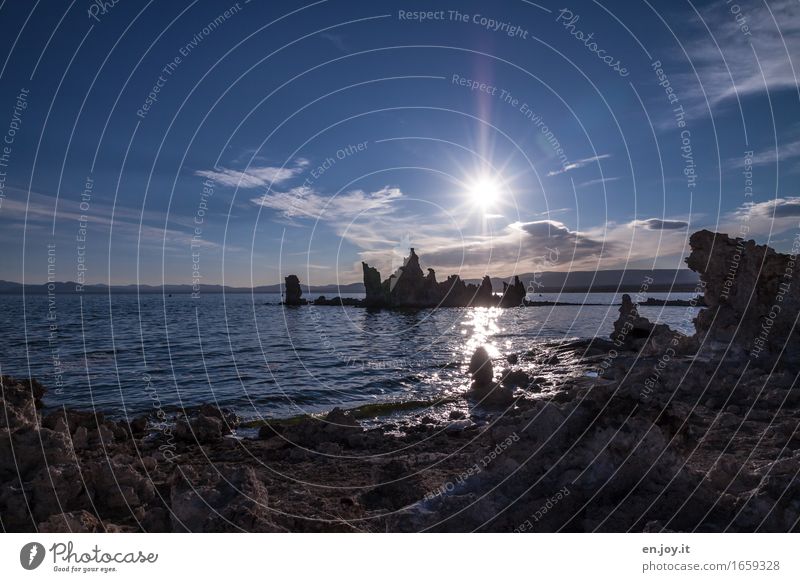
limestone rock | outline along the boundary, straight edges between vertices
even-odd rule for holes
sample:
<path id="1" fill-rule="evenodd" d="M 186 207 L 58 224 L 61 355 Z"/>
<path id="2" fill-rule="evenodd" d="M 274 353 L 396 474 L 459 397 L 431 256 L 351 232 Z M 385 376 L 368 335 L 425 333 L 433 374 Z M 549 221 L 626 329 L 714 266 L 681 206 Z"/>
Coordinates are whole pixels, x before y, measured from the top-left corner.
<path id="1" fill-rule="evenodd" d="M 794 325 L 800 306 L 800 270 L 796 265 L 796 256 L 777 253 L 770 247 L 739 239 L 734 239 L 725 234 L 702 230 L 690 236 L 691 253 L 686 261 L 689 267 L 698 273 L 705 288 L 704 301 L 708 308 L 701 311 L 695 320 L 697 341 L 727 347 L 739 347 L 750 355 L 754 363 L 767 370 L 782 352 L 780 365 L 795 369 L 800 361 L 800 332 Z"/>
<path id="2" fill-rule="evenodd" d="M 170 493 L 170 504 L 172 511 L 172 527 L 175 532 L 265 532 L 277 530 L 270 520 L 267 489 L 251 467 L 234 468 L 229 466 L 186 466 L 177 468 L 173 477 Z"/>
<path id="3" fill-rule="evenodd" d="M 302 288 L 299 279 L 296 275 L 290 275 L 285 278 L 285 291 L 284 289 L 285 296 L 284 305 L 293 306 L 305 305 L 308 302 L 302 298 Z"/>

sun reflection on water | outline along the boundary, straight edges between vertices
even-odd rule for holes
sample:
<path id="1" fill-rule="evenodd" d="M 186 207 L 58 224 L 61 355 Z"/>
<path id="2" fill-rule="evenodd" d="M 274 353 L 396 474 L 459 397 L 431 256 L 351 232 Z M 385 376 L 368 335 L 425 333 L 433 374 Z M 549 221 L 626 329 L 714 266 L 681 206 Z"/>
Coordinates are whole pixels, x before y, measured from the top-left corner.
<path id="1" fill-rule="evenodd" d="M 495 307 L 489 308 L 473 308 L 469 310 L 469 316 L 466 320 L 461 322 L 462 328 L 462 334 L 466 337 L 461 351 L 468 361 L 478 347 L 484 346 L 492 359 L 500 357 L 501 353 L 496 343 L 492 338 L 502 330 L 499 326 L 499 319 L 502 309 Z"/>

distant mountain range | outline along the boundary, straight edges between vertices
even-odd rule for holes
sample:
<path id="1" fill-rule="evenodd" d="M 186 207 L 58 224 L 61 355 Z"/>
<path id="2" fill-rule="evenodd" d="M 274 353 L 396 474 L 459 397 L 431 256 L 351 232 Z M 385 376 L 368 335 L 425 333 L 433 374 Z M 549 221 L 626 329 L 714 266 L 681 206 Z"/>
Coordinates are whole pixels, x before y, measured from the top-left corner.
<path id="1" fill-rule="evenodd" d="M 527 273 L 518 276 L 531 293 L 572 292 L 639 292 L 648 278 L 652 278 L 646 290 L 651 292 L 666 291 L 695 291 L 699 279 L 696 273 L 687 269 L 657 269 L 653 270 L 615 270 Z M 137 294 L 189 294 L 194 291 L 191 285 L 168 284 L 164 286 L 146 285 L 117 285 L 93 284 L 83 286 L 82 294 Z M 272 284 L 253 288 L 216 285 L 200 285 L 200 294 L 229 293 L 282 293 L 283 284 Z M 364 285 L 360 282 L 343 285 L 332 284 L 316 286 L 302 286 L 306 296 L 364 293 Z M 0 294 L 12 295 L 23 293 L 23 284 L 0 280 Z M 76 292 L 76 282 L 56 282 L 53 289 L 55 294 L 71 294 Z M 26 294 L 48 294 L 47 284 L 25 284 L 24 289 Z M 514 276 L 506 278 L 491 278 L 495 292 L 502 291 L 502 282 L 511 280 Z M 480 279 L 467 279 L 466 282 L 480 284 Z"/>

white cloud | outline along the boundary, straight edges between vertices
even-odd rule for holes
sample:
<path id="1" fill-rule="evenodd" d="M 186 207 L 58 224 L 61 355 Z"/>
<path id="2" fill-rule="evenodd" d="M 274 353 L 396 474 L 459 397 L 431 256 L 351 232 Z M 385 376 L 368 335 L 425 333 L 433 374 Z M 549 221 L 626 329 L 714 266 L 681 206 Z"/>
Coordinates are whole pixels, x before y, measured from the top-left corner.
<path id="1" fill-rule="evenodd" d="M 587 158 L 586 158 L 567 164 L 562 168 L 554 171 L 548 172 L 547 176 L 553 176 L 558 175 L 577 169 L 582 168 L 588 165 L 611 157 L 610 154 L 603 154 Z"/>
<path id="2" fill-rule="evenodd" d="M 389 212 L 391 203 L 403 196 L 399 188 L 386 187 L 374 192 L 367 193 L 362 190 L 356 190 L 329 197 L 320 195 L 308 187 L 298 187 L 285 192 L 268 193 L 260 197 L 251 199 L 254 204 L 280 211 L 287 218 L 306 218 L 317 219 L 328 222 L 339 222 L 345 219 L 349 221 L 355 218 L 361 213 L 368 213 L 373 216 Z"/>
<path id="3" fill-rule="evenodd" d="M 706 111 L 703 89 L 712 106 L 739 96 L 743 97 L 761 92 L 791 89 L 797 91 L 797 81 L 792 65 L 800 51 L 800 19 L 797 0 L 775 0 L 768 2 L 742 0 L 735 4 L 749 29 L 749 34 L 741 29 L 731 9 L 734 4 L 720 0 L 701 12 L 702 22 L 695 17 L 692 23 L 698 39 L 686 44 L 686 50 L 694 65 L 702 85 L 702 90 L 694 73 L 676 75 L 683 83 L 688 95 L 698 100 L 693 108 L 694 112 Z"/>
<path id="4" fill-rule="evenodd" d="M 606 178 L 601 178 L 595 179 L 580 183 L 578 186 L 579 188 L 586 187 L 599 184 L 603 184 L 620 180 L 620 177 L 608 177 Z"/>
<path id="5" fill-rule="evenodd" d="M 739 216 L 743 216 L 747 215 L 750 217 L 757 216 L 771 219 L 792 218 L 800 217 L 800 197 L 787 197 L 785 198 L 778 198 L 763 202 L 748 204 L 739 208 L 735 213 Z"/>
<path id="6" fill-rule="evenodd" d="M 800 140 L 784 144 L 778 144 L 777 148 L 773 147 L 772 149 L 753 154 L 752 162 L 753 166 L 774 164 L 777 162 L 783 162 L 790 159 L 800 157 Z M 742 160 L 739 160 L 739 165 L 742 165 Z"/>
<path id="7" fill-rule="evenodd" d="M 637 227 L 649 230 L 682 230 L 688 228 L 689 224 L 688 222 L 680 220 L 669 220 L 654 218 L 639 220 L 635 220 L 630 223 L 630 226 L 635 228 Z"/>
<path id="8" fill-rule="evenodd" d="M 244 170 L 235 170 L 228 168 L 220 168 L 213 170 L 197 170 L 195 175 L 210 179 L 219 184 L 225 186 L 243 188 L 254 188 L 278 185 L 291 179 L 300 174 L 308 164 L 308 160 L 299 157 L 292 167 L 258 166 L 251 166 Z"/>

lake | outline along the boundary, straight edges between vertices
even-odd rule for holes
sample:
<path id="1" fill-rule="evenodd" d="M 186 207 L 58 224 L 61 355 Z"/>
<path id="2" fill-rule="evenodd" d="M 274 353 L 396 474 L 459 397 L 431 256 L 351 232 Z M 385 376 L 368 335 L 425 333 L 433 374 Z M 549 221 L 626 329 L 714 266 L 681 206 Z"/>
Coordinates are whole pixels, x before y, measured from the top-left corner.
<path id="1" fill-rule="evenodd" d="M 464 367 L 475 347 L 486 344 L 494 356 L 526 351 L 538 341 L 608 336 L 617 318 L 621 293 L 538 295 L 530 299 L 588 303 L 583 305 L 505 309 L 491 308 L 456 308 L 408 311 L 372 311 L 360 308 L 311 306 L 284 308 L 276 294 L 207 294 L 195 299 L 188 295 L 60 295 L 49 305 L 47 296 L 0 296 L 0 318 L 5 339 L 0 361 L 1 374 L 37 378 L 49 388 L 46 405 L 100 410 L 119 417 L 153 411 L 154 403 L 168 411 L 209 402 L 234 409 L 245 418 L 284 417 L 380 402 L 434 399 L 464 391 L 468 385 Z M 697 309 L 682 307 L 641 307 L 640 314 L 689 334 Z M 672 299 L 691 299 L 692 293 L 671 293 Z M 652 293 L 650 297 L 667 298 L 666 293 Z"/>

